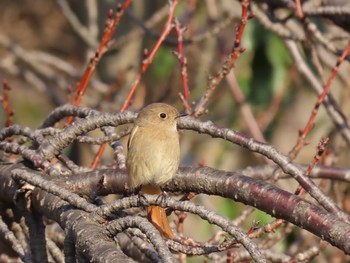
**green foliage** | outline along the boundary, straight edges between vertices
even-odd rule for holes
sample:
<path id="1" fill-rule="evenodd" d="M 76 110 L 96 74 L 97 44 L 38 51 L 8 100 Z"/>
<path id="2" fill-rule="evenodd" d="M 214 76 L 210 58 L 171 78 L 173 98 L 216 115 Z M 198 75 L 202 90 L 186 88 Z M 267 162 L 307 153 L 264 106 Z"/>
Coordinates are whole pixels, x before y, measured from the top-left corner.
<path id="1" fill-rule="evenodd" d="M 252 105 L 265 107 L 271 102 L 274 92 L 281 90 L 286 84 L 287 71 L 291 63 L 291 59 L 281 39 L 272 33 L 268 33 L 263 30 L 262 26 L 256 23 L 251 23 L 246 33 L 248 33 L 244 43 L 246 45 L 251 49 L 247 52 L 251 55 L 245 57 L 250 59 L 248 67 L 252 68 L 250 74 L 242 74 L 238 75 L 241 86 L 247 95 L 247 98 Z"/>
<path id="2" fill-rule="evenodd" d="M 170 49 L 165 47 L 160 47 L 152 63 L 153 65 L 157 65 L 158 66 L 151 67 L 153 74 L 156 79 L 165 79 L 169 77 L 172 73 L 177 65 L 176 57 L 172 54 Z"/>
<path id="3" fill-rule="evenodd" d="M 286 79 L 287 75 L 287 71 L 292 62 L 291 58 L 280 38 L 271 33 L 268 39 L 267 51 L 267 55 L 268 59 L 271 64 L 272 68 L 272 89 L 275 91 L 280 90 L 285 84 Z"/>
<path id="4" fill-rule="evenodd" d="M 242 206 L 240 204 L 229 199 L 223 198 L 221 202 L 218 205 L 218 213 L 230 219 L 233 219 L 240 215 Z"/>
<path id="5" fill-rule="evenodd" d="M 269 215 L 264 212 L 259 210 L 255 210 L 253 216 L 254 219 L 255 217 L 255 220 L 260 222 L 259 226 L 261 227 L 262 226 L 265 224 L 272 222 L 274 219 L 273 217 Z"/>

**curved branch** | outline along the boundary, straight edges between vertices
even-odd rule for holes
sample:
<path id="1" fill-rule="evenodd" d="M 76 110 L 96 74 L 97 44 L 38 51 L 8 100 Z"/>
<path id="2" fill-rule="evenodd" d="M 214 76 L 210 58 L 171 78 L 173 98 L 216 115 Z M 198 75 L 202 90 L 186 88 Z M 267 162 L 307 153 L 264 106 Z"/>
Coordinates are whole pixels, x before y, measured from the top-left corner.
<path id="1" fill-rule="evenodd" d="M 204 133 L 216 138 L 221 138 L 263 155 L 275 162 L 284 172 L 290 175 L 318 202 L 326 209 L 336 214 L 340 218 L 349 222 L 349 216 L 342 211 L 334 202 L 331 198 L 327 196 L 315 185 L 313 181 L 308 178 L 301 169 L 291 162 L 288 157 L 284 155 L 271 145 L 266 144 L 255 140 L 254 139 L 236 131 L 226 128 L 222 128 L 209 121 L 204 122 L 190 117 L 183 117 L 179 122 L 179 127 L 183 129 L 194 130 L 200 133 Z"/>
<path id="2" fill-rule="evenodd" d="M 350 225 L 340 219 L 334 214 L 323 209 L 299 197 L 268 183 L 233 172 L 226 172 L 207 167 L 196 168 L 190 167 L 181 167 L 175 178 L 164 187 L 164 190 L 174 192 L 193 192 L 205 194 L 221 196 L 232 199 L 257 208 L 277 218 L 280 218 L 309 231 L 344 251 L 345 253 L 350 254 Z M 125 184 L 126 186 L 127 178 L 125 171 L 119 171 L 108 169 L 81 174 L 78 176 L 73 176 L 70 181 L 72 189 L 83 194 L 88 194 L 92 187 L 96 189 L 95 185 L 102 176 L 105 178 L 104 187 L 93 193 L 96 195 L 106 195 L 109 193 L 126 193 Z"/>
<path id="3" fill-rule="evenodd" d="M 104 217 L 102 218 L 108 217 L 116 211 L 123 209 L 134 207 L 143 206 L 157 205 L 165 208 L 169 207 L 175 210 L 186 211 L 198 215 L 203 219 L 222 228 L 226 232 L 232 235 L 237 242 L 242 244 L 256 262 L 267 262 L 260 252 L 256 244 L 250 240 L 248 236 L 239 228 L 231 224 L 230 221 L 212 211 L 210 211 L 203 207 L 199 206 L 187 201 L 180 201 L 167 197 L 163 197 L 159 198 L 158 196 L 150 195 L 144 195 L 142 196 L 137 196 L 127 197 L 107 204 L 96 209 L 92 214 L 93 218 Z"/>
<path id="4" fill-rule="evenodd" d="M 112 221 L 111 223 L 107 225 L 106 230 L 105 229 L 106 234 L 112 238 L 117 234 L 124 231 L 129 228 L 137 228 L 141 230 L 145 234 L 159 254 L 159 255 L 162 260 L 161 262 L 173 262 L 173 257 L 169 250 L 169 249 L 163 239 L 159 234 L 155 227 L 146 219 L 138 216 L 126 216 Z"/>

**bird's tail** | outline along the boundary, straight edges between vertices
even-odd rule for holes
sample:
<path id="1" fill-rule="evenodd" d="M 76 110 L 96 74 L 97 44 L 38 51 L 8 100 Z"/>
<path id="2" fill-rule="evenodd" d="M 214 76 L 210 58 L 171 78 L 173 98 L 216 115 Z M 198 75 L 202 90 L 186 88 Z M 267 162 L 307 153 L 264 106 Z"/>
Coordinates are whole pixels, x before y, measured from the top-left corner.
<path id="1" fill-rule="evenodd" d="M 164 208 L 157 206 L 150 206 L 146 208 L 147 216 L 148 220 L 154 225 L 163 236 L 169 239 L 173 239 L 174 235 L 170 227 L 165 210 Z M 160 194 L 162 190 L 158 187 L 149 185 L 145 185 L 144 187 L 143 185 L 141 191 L 146 194 Z"/>

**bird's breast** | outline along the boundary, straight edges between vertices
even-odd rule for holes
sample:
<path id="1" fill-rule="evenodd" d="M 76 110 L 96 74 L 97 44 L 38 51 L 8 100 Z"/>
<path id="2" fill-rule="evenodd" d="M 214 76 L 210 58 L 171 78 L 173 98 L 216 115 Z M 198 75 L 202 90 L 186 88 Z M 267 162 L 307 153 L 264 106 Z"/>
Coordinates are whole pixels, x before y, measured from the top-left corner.
<path id="1" fill-rule="evenodd" d="M 178 168 L 180 157 L 179 136 L 176 130 L 149 129 L 144 127 L 138 127 L 137 133 L 133 135 L 132 141 L 129 145 L 127 163 L 126 163 L 129 175 L 129 182 L 132 187 L 136 187 L 142 184 L 151 183 L 149 184 L 161 185 L 170 180 L 175 174 Z"/>

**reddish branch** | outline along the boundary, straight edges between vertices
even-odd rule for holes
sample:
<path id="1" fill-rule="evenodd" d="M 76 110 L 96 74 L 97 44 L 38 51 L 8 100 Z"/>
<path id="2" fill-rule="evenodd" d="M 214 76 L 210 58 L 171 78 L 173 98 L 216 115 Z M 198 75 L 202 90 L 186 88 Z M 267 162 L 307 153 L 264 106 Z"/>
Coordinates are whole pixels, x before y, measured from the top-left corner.
<path id="1" fill-rule="evenodd" d="M 215 76 L 210 78 L 208 87 L 204 95 L 202 96 L 195 109 L 194 116 L 197 117 L 201 115 L 206 112 L 205 106 L 216 89 L 218 85 L 222 80 L 230 71 L 234 66 L 237 59 L 246 49 L 240 47 L 242 36 L 249 19 L 250 19 L 255 15 L 251 14 L 249 16 L 249 8 L 250 0 L 242 0 L 242 9 L 241 20 L 237 30 L 233 48 L 230 54 L 225 62 Z"/>
<path id="2" fill-rule="evenodd" d="M 11 108 L 9 101 L 9 92 L 11 89 L 11 88 L 7 82 L 8 81 L 4 81 L 3 84 L 3 95 L 1 99 L 6 115 L 6 121 L 5 126 L 7 127 L 12 126 L 12 118 L 14 114 L 13 110 Z"/>
<path id="3" fill-rule="evenodd" d="M 132 0 L 126 0 L 123 5 L 118 4 L 116 13 L 113 19 L 113 12 L 114 11 L 110 10 L 106 22 L 104 33 L 102 39 L 94 57 L 91 59 L 89 64 L 81 80 L 76 88 L 76 98 L 73 106 L 77 106 L 80 104 L 81 100 L 85 93 L 89 82 L 95 70 L 98 63 L 103 55 L 108 49 L 110 41 L 125 11 L 131 3 Z M 102 144 L 100 147 L 98 152 L 91 165 L 92 168 L 96 168 L 103 153 L 106 146 L 106 144 Z M 70 124 L 73 120 L 73 116 L 70 116 L 66 124 Z"/>
<path id="4" fill-rule="evenodd" d="M 318 164 L 322 157 L 325 152 L 327 144 L 328 144 L 329 140 L 329 138 L 322 138 L 320 141 L 318 146 L 317 147 L 317 152 L 312 163 L 308 168 L 306 174 L 309 176 L 316 165 Z"/>
<path id="5" fill-rule="evenodd" d="M 178 20 L 175 20 L 175 28 L 178 38 L 178 51 L 174 53 L 178 60 L 180 65 L 181 73 L 183 88 L 183 93 L 179 92 L 180 99 L 182 100 L 185 109 L 188 114 L 192 114 L 193 113 L 193 109 L 190 105 L 189 98 L 189 94 L 190 94 L 188 85 L 187 76 L 187 59 L 183 54 L 183 32 L 184 32 L 186 28 L 181 28 L 181 26 Z"/>
<path id="6" fill-rule="evenodd" d="M 314 126 L 315 121 L 320 105 L 322 105 L 325 98 L 329 91 L 331 84 L 333 80 L 336 76 L 340 65 L 343 62 L 350 52 L 350 41 L 347 46 L 344 50 L 340 57 L 339 57 L 335 66 L 332 71 L 330 76 L 327 82 L 324 87 L 323 91 L 320 95 L 317 102 L 316 103 L 308 121 L 304 129 L 299 131 L 299 136 L 296 144 L 293 148 L 289 155 L 293 159 L 295 158 L 303 147 L 309 143 L 305 140 L 307 135 L 309 134 L 311 130 Z"/>
<path id="7" fill-rule="evenodd" d="M 98 63 L 103 55 L 108 49 L 109 44 L 112 37 L 126 9 L 130 4 L 132 0 L 126 0 L 123 5 L 118 4 L 117 11 L 114 16 L 113 10 L 110 10 L 106 22 L 104 33 L 101 41 L 99 46 L 84 73 L 79 83 L 76 88 L 75 93 L 76 91 L 76 97 L 74 102 L 74 106 L 80 105 L 81 100 L 85 93 L 89 82 L 95 70 Z M 73 117 L 69 117 L 67 124 L 69 125 L 73 121 Z"/>
<path id="8" fill-rule="evenodd" d="M 104 151 L 107 145 L 105 142 L 104 144 L 103 144 L 100 146 L 98 151 L 91 165 L 92 170 L 93 169 L 96 169 L 98 165 Z"/>
<path id="9" fill-rule="evenodd" d="M 120 110 L 120 112 L 124 112 L 129 106 L 134 95 L 140 83 L 142 77 L 149 67 L 161 45 L 167 36 L 170 32 L 173 26 L 172 24 L 174 16 L 175 10 L 175 8 L 177 4 L 177 0 L 170 0 L 169 3 L 170 5 L 168 18 L 164 28 L 160 36 L 155 45 L 150 53 L 146 55 L 142 62 L 141 68 L 135 80 L 125 101 Z"/>
<path id="10" fill-rule="evenodd" d="M 175 214 L 177 217 L 177 231 L 178 233 L 183 235 L 184 233 L 184 222 L 187 217 L 187 213 L 186 212 L 176 211 L 175 210 Z"/>
<path id="11" fill-rule="evenodd" d="M 318 146 L 317 147 L 317 152 L 312 163 L 308 168 L 306 172 L 306 175 L 309 176 L 314 168 L 319 162 L 322 157 L 325 153 L 326 147 L 329 141 L 329 138 L 322 138 L 320 141 Z M 299 184 L 296 191 L 295 192 L 296 195 L 299 195 L 302 191 L 303 187 Z"/>
<path id="12" fill-rule="evenodd" d="M 158 40 L 150 53 L 146 52 L 146 56 L 142 62 L 141 68 L 126 99 L 124 103 L 120 109 L 120 112 L 124 112 L 128 108 L 135 93 L 140 83 L 142 77 L 152 62 L 155 56 L 161 45 L 167 36 L 170 32 L 172 28 L 172 24 L 177 3 L 177 0 L 172 0 L 168 2 L 170 3 L 169 14 L 168 19 L 164 28 Z M 99 150 L 94 159 L 91 166 L 94 170 L 96 168 L 99 162 L 106 147 L 106 144 L 102 144 L 99 149 Z"/>
<path id="13" fill-rule="evenodd" d="M 300 0 L 295 0 L 296 4 L 296 8 L 297 14 L 298 15 L 300 19 L 303 19 L 304 18 L 304 14 L 303 13 L 301 4 Z"/>

